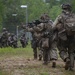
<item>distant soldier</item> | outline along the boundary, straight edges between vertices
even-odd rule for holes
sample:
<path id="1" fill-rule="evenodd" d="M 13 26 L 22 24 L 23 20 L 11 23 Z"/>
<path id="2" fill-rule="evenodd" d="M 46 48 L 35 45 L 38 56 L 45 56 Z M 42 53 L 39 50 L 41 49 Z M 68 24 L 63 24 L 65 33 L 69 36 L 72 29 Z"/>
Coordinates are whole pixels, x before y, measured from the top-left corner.
<path id="1" fill-rule="evenodd" d="M 8 45 L 8 32 L 6 28 L 3 28 L 3 31 L 1 35 L 1 39 L 2 47 L 7 47 Z"/>
<path id="2" fill-rule="evenodd" d="M 15 34 L 14 36 L 13 32 L 9 38 L 8 37 L 9 44 L 11 47 L 16 48 L 17 48 L 17 38 Z"/>
<path id="3" fill-rule="evenodd" d="M 71 5 L 67 3 L 68 4 L 62 4 L 62 12 L 56 19 L 53 25 L 53 29 L 54 29 L 56 33 L 57 31 L 58 41 L 58 47 L 60 56 L 63 60 L 65 63 L 65 70 L 71 70 L 72 71 L 74 67 L 74 57 L 75 43 L 75 13 L 74 15 L 71 11 Z"/>
<path id="4" fill-rule="evenodd" d="M 23 48 L 26 47 L 26 38 L 25 34 L 23 34 L 20 39 L 20 41 L 22 45 Z"/>

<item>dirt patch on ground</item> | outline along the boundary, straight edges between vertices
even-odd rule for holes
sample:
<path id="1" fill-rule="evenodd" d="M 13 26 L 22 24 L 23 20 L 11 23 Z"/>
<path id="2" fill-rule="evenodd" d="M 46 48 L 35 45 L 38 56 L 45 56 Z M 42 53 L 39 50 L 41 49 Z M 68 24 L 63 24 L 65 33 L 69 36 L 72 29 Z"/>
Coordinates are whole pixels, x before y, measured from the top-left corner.
<path id="1" fill-rule="evenodd" d="M 42 64 L 43 62 L 44 61 L 33 60 L 32 58 L 28 58 L 20 57 L 14 56 L 16 57 L 11 57 L 3 59 L 0 60 L 0 69 L 4 71 L 8 72 L 9 75 L 65 75 L 63 71 L 64 71 L 64 64 L 62 60 L 60 58 L 57 62 L 57 68 L 54 68 L 54 70 L 51 66 L 51 62 L 46 66 Z"/>

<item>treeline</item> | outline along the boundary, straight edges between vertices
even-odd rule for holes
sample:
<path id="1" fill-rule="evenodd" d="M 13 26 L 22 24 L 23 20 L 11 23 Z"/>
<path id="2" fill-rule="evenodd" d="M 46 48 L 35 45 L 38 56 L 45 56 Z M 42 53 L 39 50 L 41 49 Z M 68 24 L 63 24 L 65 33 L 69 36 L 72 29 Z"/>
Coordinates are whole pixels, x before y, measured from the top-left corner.
<path id="1" fill-rule="evenodd" d="M 61 13 L 61 9 L 60 5 L 65 2 L 69 2 L 72 3 L 73 9 L 74 12 L 75 10 L 75 3 L 74 5 L 75 1 L 75 0 L 50 0 L 49 3 L 44 2 L 44 0 L 0 0 L 0 32 L 4 26 L 5 27 L 10 31 L 12 32 L 16 32 L 16 27 L 21 25 L 23 22 L 25 25 L 26 21 L 26 9 L 25 8 L 21 8 L 21 5 L 27 5 L 28 17 L 28 22 L 30 22 L 34 20 L 35 19 L 40 19 L 38 18 L 42 15 L 40 14 L 47 13 L 48 13 L 52 20 L 54 20 L 57 16 L 58 15 Z M 15 16 L 12 14 L 17 14 Z"/>

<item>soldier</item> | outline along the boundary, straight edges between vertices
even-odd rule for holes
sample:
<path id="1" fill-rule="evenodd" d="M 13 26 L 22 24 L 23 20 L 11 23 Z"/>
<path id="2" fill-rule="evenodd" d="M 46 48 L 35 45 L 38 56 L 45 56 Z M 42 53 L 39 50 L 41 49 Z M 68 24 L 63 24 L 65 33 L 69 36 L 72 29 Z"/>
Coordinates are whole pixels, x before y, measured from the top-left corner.
<path id="1" fill-rule="evenodd" d="M 23 48 L 26 47 L 26 38 L 25 34 L 23 34 L 20 39 L 20 41 L 22 45 Z"/>
<path id="2" fill-rule="evenodd" d="M 30 23 L 29 22 L 28 27 L 23 26 L 23 27 L 25 30 L 26 31 L 31 32 L 32 35 L 31 46 L 33 49 L 33 54 L 34 52 L 33 56 L 34 54 L 34 59 L 37 59 L 37 53 L 38 45 L 38 41 L 36 37 L 35 38 L 35 33 L 36 33 L 34 29 L 34 23 Z M 36 25 L 35 24 L 35 26 L 36 26 Z"/>
<path id="3" fill-rule="evenodd" d="M 12 47 L 17 48 L 17 37 L 12 33 L 10 37 L 8 38 L 9 42 L 9 45 Z"/>
<path id="4" fill-rule="evenodd" d="M 74 67 L 74 53 L 75 45 L 74 47 L 75 43 L 74 34 L 75 36 L 74 32 L 75 34 L 75 13 L 74 15 L 71 11 L 71 5 L 67 3 L 68 4 L 62 4 L 61 8 L 62 6 L 62 11 L 61 15 L 58 16 L 53 24 L 53 28 L 56 33 L 57 31 L 58 37 L 58 45 L 57 43 L 58 47 L 60 56 L 63 60 L 65 63 L 65 70 L 71 70 L 72 71 Z"/>
<path id="5" fill-rule="evenodd" d="M 8 45 L 8 32 L 6 28 L 3 28 L 3 33 L 2 31 L 1 39 L 2 47 L 7 47 Z"/>
<path id="6" fill-rule="evenodd" d="M 41 16 L 41 22 L 43 22 L 38 25 L 37 26 L 36 30 L 39 31 L 39 32 L 41 36 L 41 45 L 40 43 L 42 50 L 43 48 L 43 59 L 44 63 L 43 64 L 47 65 L 48 64 L 48 60 L 49 62 L 51 58 L 52 62 L 52 66 L 53 68 L 56 67 L 57 53 L 56 48 L 55 50 L 56 46 L 55 45 L 57 44 L 54 44 L 54 40 L 52 40 L 53 36 L 52 25 L 53 22 L 52 22 L 47 14 L 45 14 Z"/>

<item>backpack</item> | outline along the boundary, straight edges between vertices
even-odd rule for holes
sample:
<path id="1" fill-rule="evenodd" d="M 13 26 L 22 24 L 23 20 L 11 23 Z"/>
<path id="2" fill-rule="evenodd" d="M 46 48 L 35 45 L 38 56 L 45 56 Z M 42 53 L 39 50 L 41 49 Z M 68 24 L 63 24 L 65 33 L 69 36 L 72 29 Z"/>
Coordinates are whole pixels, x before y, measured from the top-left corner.
<path id="1" fill-rule="evenodd" d="M 64 27 L 66 30 L 68 35 L 70 35 L 74 33 L 75 33 L 75 15 L 71 13 L 72 14 L 65 15 L 63 16 L 64 22 Z"/>

